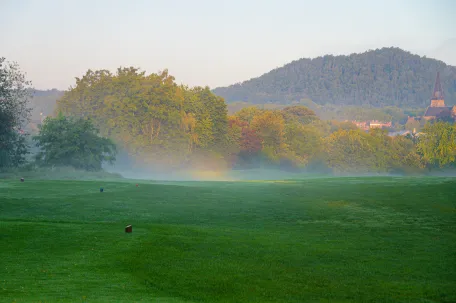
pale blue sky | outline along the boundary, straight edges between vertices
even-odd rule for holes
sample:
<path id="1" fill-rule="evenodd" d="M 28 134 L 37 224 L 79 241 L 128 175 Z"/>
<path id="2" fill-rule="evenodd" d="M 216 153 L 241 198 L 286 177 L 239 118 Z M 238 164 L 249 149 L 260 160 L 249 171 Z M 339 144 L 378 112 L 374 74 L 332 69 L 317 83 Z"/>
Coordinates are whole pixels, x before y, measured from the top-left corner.
<path id="1" fill-rule="evenodd" d="M 74 77 L 81 76 L 88 69 L 108 69 L 113 71 L 120 66 L 137 66 L 148 72 L 156 72 L 167 68 L 179 83 L 215 87 L 243 81 L 302 57 L 314 57 L 326 54 L 347 54 L 388 46 L 397 46 L 421 55 L 439 56 L 436 50 L 445 43 L 455 46 L 456 30 L 456 0 L 380 0 L 376 1 L 346 0 L 242 0 L 151 0 L 147 1 L 133 0 L 128 1 L 112 0 L 0 0 L 0 55 L 18 63 L 36 88 L 44 89 L 53 88 L 66 89 L 75 83 Z M 441 59 L 456 66 L 456 54 L 452 53 Z"/>

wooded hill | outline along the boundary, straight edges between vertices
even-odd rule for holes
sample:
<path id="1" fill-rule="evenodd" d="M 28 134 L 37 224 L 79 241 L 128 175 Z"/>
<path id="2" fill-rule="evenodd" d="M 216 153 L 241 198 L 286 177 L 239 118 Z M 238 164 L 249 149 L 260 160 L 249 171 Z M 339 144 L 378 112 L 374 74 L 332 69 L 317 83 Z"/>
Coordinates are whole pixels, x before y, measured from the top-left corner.
<path id="1" fill-rule="evenodd" d="M 56 106 L 57 100 L 63 96 L 65 92 L 58 90 L 54 89 L 50 90 L 38 90 L 32 89 L 32 97 L 30 100 L 30 106 L 32 110 L 31 116 L 32 120 L 40 120 L 40 113 L 46 116 L 53 113 Z"/>
<path id="2" fill-rule="evenodd" d="M 397 48 L 384 48 L 346 56 L 336 56 L 328 55 L 312 59 L 300 59 L 273 70 L 259 77 L 227 87 L 222 87 L 212 90 L 215 94 L 224 98 L 227 103 L 241 101 L 256 104 L 274 103 L 279 104 L 287 104 L 305 99 L 310 99 L 314 102 L 321 105 L 327 104 L 382 107 L 386 106 L 409 107 L 425 107 L 429 104 L 437 71 L 441 72 L 441 79 L 445 94 L 446 103 L 451 105 L 456 103 L 456 67 L 447 65 L 442 61 L 418 56 Z"/>

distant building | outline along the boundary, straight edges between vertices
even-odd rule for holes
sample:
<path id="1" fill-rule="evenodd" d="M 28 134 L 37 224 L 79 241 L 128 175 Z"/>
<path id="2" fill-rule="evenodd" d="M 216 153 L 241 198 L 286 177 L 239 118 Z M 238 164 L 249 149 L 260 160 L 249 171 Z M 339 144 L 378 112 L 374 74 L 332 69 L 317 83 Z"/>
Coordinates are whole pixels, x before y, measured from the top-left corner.
<path id="1" fill-rule="evenodd" d="M 445 106 L 443 90 L 441 85 L 439 73 L 438 71 L 436 78 L 435 84 L 430 106 L 426 110 L 426 111 L 423 117 L 425 120 L 444 119 L 451 119 L 456 120 L 456 106 L 450 107 Z"/>
<path id="2" fill-rule="evenodd" d="M 354 124 L 359 128 L 363 130 L 367 131 L 371 128 L 391 128 L 392 126 L 392 122 L 386 122 L 374 120 L 370 121 L 358 121 L 354 120 L 350 121 L 347 120 L 346 122 L 350 122 Z"/>
<path id="3" fill-rule="evenodd" d="M 383 122 L 375 120 L 369 122 L 369 127 L 372 128 L 391 128 L 392 126 L 392 122 Z"/>
<path id="4" fill-rule="evenodd" d="M 356 121 L 350 121 L 354 124 L 359 128 L 365 130 L 369 129 L 369 125 L 368 123 L 370 122 L 364 121 L 360 121 L 362 122 Z"/>

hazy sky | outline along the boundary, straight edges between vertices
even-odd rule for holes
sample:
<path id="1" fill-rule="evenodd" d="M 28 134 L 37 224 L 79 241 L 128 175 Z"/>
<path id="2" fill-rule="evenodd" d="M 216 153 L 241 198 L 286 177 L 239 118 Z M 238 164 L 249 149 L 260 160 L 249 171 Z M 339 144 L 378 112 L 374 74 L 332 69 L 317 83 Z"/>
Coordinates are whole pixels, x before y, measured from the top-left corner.
<path id="1" fill-rule="evenodd" d="M 120 66 L 136 66 L 148 72 L 156 72 L 167 68 L 179 83 L 215 87 L 228 85 L 255 77 L 296 59 L 327 54 L 347 54 L 387 46 L 395 46 L 423 55 L 431 56 L 446 53 L 444 61 L 456 66 L 456 53 L 449 52 L 444 45 L 456 46 L 456 1 L 450 0 L 333 0 L 225 0 L 132 0 L 128 1 L 100 0 L 0 0 L 0 55 L 18 63 L 37 89 L 66 89 L 75 83 L 74 77 L 80 77 L 89 69 L 108 69 L 113 71 Z"/>

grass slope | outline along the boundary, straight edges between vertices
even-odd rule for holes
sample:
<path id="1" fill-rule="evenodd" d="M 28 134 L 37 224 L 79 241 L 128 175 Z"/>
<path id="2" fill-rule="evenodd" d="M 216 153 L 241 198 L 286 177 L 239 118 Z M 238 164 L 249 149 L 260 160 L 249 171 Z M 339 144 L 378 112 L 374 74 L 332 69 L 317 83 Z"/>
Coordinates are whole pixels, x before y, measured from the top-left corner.
<path id="1" fill-rule="evenodd" d="M 451 178 L 372 178 L 328 178 L 275 182 L 176 182 L 163 184 L 144 182 L 137 187 L 131 182 L 91 181 L 0 181 L 0 302 L 355 302 L 456 302 L 456 180 Z M 133 224 L 133 234 L 125 234 L 123 227 L 128 224 Z M 104 187 L 105 193 L 99 193 L 99 186 Z"/>

